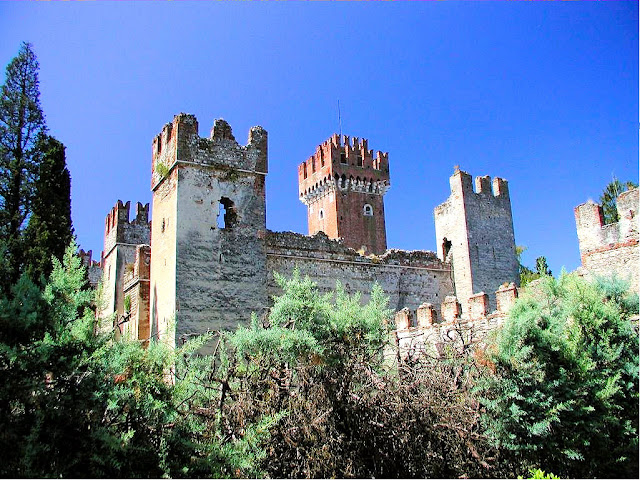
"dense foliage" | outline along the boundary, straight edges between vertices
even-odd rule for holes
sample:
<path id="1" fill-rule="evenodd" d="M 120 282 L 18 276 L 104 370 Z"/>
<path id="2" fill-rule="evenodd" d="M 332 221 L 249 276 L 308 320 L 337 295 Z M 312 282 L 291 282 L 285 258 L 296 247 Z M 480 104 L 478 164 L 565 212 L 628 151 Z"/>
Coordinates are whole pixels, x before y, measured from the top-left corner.
<path id="1" fill-rule="evenodd" d="M 66 165 L 65 148 L 63 144 L 51 136 L 45 135 L 40 138 L 37 146 L 42 155 L 35 184 L 35 191 L 28 225 L 25 231 L 25 262 L 24 269 L 32 280 L 38 283 L 44 278 L 48 277 L 52 270 L 51 256 L 61 260 L 65 250 L 71 241 L 73 232 L 71 217 L 71 204 L 70 200 L 71 182 L 70 175 Z"/>
<path id="2" fill-rule="evenodd" d="M 483 394 L 482 403 L 487 408 L 484 418 L 488 434 L 497 446 L 511 450 L 523 464 L 542 465 L 560 476 L 638 478 L 638 333 L 633 330 L 630 315 L 638 313 L 638 296 L 626 294 L 628 285 L 614 279 L 601 280 L 595 285 L 565 273 L 557 280 L 547 276 L 519 300 L 510 313 L 510 318 L 498 332 L 496 344 L 489 352 L 494 373 L 483 377 L 480 383 Z"/>
<path id="3" fill-rule="evenodd" d="M 0 299 L 0 416 L 0 475 L 4 477 L 210 477 L 255 476 L 260 473 L 255 466 L 264 453 L 257 448 L 258 442 L 267 436 L 271 419 L 262 416 L 239 437 L 226 436 L 220 427 L 220 385 L 213 357 L 194 354 L 209 338 L 205 336 L 173 349 L 155 342 L 145 349 L 138 342 L 114 341 L 112 334 L 95 335 L 95 317 L 91 307 L 91 292 L 84 288 L 85 276 L 73 244 L 65 252 L 63 264 L 53 259 L 53 270 L 44 289 L 39 288 L 24 274 L 9 295 Z"/>
<path id="4" fill-rule="evenodd" d="M 542 467 L 562 476 L 633 476 L 637 474 L 638 338 L 628 319 L 637 311 L 637 299 L 626 296 L 623 282 L 607 281 L 595 286 L 564 274 L 558 281 L 548 276 L 519 300 L 493 346 L 468 358 L 451 350 L 448 357 L 413 356 L 409 362 L 397 358 L 389 341 L 387 300 L 377 286 L 363 306 L 358 295 L 349 296 L 341 286 L 323 296 L 307 277 L 277 278 L 284 293 L 276 298 L 268 316 L 234 332 L 204 335 L 174 349 L 154 341 L 147 345 L 96 334 L 90 296 L 84 287 L 84 273 L 72 244 L 41 289 L 25 275 L 0 302 L 0 404 L 0 475 L 24 477 L 248 477 L 513 477 Z"/>
<path id="5" fill-rule="evenodd" d="M 479 405 L 470 394 L 476 369 L 462 359 L 439 360 L 425 357 L 410 364 L 398 362 L 388 342 L 389 336 L 386 320 L 391 314 L 381 288 L 375 285 L 368 303 L 362 307 L 358 293 L 350 297 L 339 283 L 333 295 L 321 295 L 313 282 L 296 274 L 290 279 L 277 278 L 284 295 L 275 298 L 270 315 L 261 322 L 254 318 L 252 325 L 229 336 L 228 342 L 235 348 L 228 362 L 234 381 L 229 383 L 229 393 L 234 399 L 225 410 L 231 429 L 240 429 L 260 415 L 284 415 L 272 430 L 263 467 L 271 477 L 439 477 L 515 475 L 494 457 L 497 452 L 484 440 L 479 427 Z"/>
<path id="6" fill-rule="evenodd" d="M 22 274 L 26 271 L 36 283 L 40 283 L 42 276 L 46 277 L 51 270 L 50 256 L 54 255 L 60 260 L 72 236 L 70 209 L 70 180 L 65 160 L 64 145 L 46 134 L 47 129 L 39 98 L 38 62 L 30 44 L 23 42 L 17 56 L 6 67 L 6 79 L 0 90 L 0 261 L 3 275 L 0 279 L 0 288 L 7 296 Z"/>

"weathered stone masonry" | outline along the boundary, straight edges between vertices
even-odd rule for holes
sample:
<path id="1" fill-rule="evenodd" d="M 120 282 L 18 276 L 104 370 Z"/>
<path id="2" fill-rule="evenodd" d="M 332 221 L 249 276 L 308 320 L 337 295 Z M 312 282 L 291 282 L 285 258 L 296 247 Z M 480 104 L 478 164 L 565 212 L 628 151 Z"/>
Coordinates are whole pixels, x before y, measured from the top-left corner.
<path id="1" fill-rule="evenodd" d="M 517 282 L 517 263 L 506 180 L 494 179 L 494 193 L 489 192 L 488 176 L 478 179 L 477 194 L 470 188 L 471 176 L 457 170 L 451 179 L 452 197 L 435 211 L 439 242 L 452 242 L 449 247 L 438 246 L 440 252 L 387 250 L 383 197 L 389 186 L 388 153 L 369 151 L 366 139 L 333 136 L 316 149 L 316 153 L 299 167 L 300 198 L 308 207 L 309 236 L 288 232 L 273 232 L 266 230 L 265 177 L 268 171 L 267 132 L 259 126 L 250 130 L 247 146 L 239 145 L 226 121 L 216 119 L 209 138 L 200 138 L 196 117 L 180 113 L 153 141 L 151 178 L 153 223 L 140 213 L 133 222 L 128 222 L 128 207 L 119 202 L 107 218 L 102 280 L 108 301 L 100 315 L 114 314 L 128 321 L 124 331 L 142 341 L 154 336 L 174 344 L 183 337 L 215 329 L 229 329 L 248 320 L 252 311 L 261 316 L 269 306 L 270 298 L 279 292 L 274 280 L 274 271 L 289 276 L 296 268 L 304 275 L 309 275 L 323 291 L 330 291 L 339 279 L 349 293 L 359 292 L 366 301 L 375 281 L 384 289 L 396 311 L 443 304 L 442 310 L 430 308 L 428 317 L 435 326 L 452 314 L 469 319 L 480 299 L 484 309 L 491 312 L 497 304 L 493 293 L 502 283 Z M 112 238 L 111 223 L 132 234 L 116 243 Z M 124 296 L 129 295 L 131 306 L 128 318 L 122 307 Z M 457 293 L 463 305 L 450 295 Z M 485 252 L 493 252 L 488 263 Z M 136 243 L 152 246 L 138 248 Z"/>
<path id="2" fill-rule="evenodd" d="M 433 252 L 415 251 L 389 250 L 383 255 L 366 257 L 338 241 L 330 240 L 322 231 L 311 237 L 289 232 L 282 233 L 268 232 L 266 239 L 267 247 L 267 266 L 270 273 L 267 285 L 269 296 L 280 293 L 273 279 L 273 271 L 290 277 L 296 267 L 302 274 L 314 279 L 322 293 L 332 291 L 338 278 L 348 293 L 360 292 L 363 301 L 368 301 L 373 284 L 377 282 L 390 297 L 390 307 L 397 311 L 406 307 L 415 309 L 424 301 L 439 303 L 453 291 L 450 267 L 439 260 Z"/>
<path id="3" fill-rule="evenodd" d="M 574 210 L 582 264 L 581 272 L 585 277 L 602 276 L 608 276 L 614 273 L 621 277 L 630 281 L 632 290 L 638 292 L 640 271 L 640 256 L 638 218 L 638 205 L 639 199 L 638 188 L 619 194 L 616 203 L 620 219 L 618 223 L 604 225 L 602 207 L 591 200 L 578 206 Z"/>
<path id="4" fill-rule="evenodd" d="M 479 177 L 475 179 L 475 193 L 473 189 L 471 176 L 456 167 L 454 175 L 450 178 L 451 194 L 447 201 L 435 208 L 434 212 L 438 254 L 439 258 L 452 264 L 456 294 L 466 309 L 469 297 L 480 292 L 495 292 L 503 282 L 519 282 L 519 267 L 515 251 L 515 240 L 510 200 L 507 181 L 501 178 Z M 489 299 L 489 306 L 493 309 L 497 308 L 493 294 Z"/>

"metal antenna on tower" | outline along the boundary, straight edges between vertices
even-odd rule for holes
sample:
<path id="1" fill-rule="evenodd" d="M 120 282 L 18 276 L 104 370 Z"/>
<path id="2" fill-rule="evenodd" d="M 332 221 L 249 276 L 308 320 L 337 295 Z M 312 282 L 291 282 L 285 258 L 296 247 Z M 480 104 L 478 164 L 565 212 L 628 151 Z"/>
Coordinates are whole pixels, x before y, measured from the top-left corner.
<path id="1" fill-rule="evenodd" d="M 342 138 L 342 127 L 341 120 L 340 103 L 338 98 L 338 106 L 339 124 L 339 130 L 340 138 Z"/>

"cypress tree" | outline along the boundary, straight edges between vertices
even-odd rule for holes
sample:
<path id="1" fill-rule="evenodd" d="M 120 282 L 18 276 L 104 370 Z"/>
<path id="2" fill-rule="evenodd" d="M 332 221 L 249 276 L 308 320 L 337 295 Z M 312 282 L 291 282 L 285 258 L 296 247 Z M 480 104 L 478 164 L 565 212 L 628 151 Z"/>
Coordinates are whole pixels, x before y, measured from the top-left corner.
<path id="1" fill-rule="evenodd" d="M 638 186 L 634 182 L 628 181 L 623 183 L 614 177 L 612 181 L 605 187 L 599 199 L 601 205 L 603 209 L 603 219 L 605 224 L 615 223 L 619 221 L 619 217 L 617 209 L 617 198 L 621 193 Z"/>
<path id="2" fill-rule="evenodd" d="M 52 255 L 62 261 L 66 248 L 72 240 L 73 233 L 71 217 L 70 192 L 71 181 L 69 172 L 66 166 L 65 149 L 63 144 L 51 136 L 43 136 L 38 143 L 38 149 L 44 154 L 40 165 L 38 178 L 35 183 L 35 192 L 32 204 L 32 214 L 25 232 L 26 253 L 25 258 L 25 270 L 32 280 L 36 282 L 40 281 L 42 276 L 48 277 L 51 272 L 52 266 L 51 259 Z"/>
<path id="3" fill-rule="evenodd" d="M 23 241 L 23 231 L 30 212 L 41 155 L 37 145 L 38 138 L 46 132 L 45 118 L 40 105 L 38 71 L 39 65 L 30 44 L 23 42 L 17 55 L 6 68 L 6 80 L 0 89 L 0 238 L 4 255 L 3 264 L 6 269 L 0 280 L 5 291 L 16 282 L 21 272 Z"/>

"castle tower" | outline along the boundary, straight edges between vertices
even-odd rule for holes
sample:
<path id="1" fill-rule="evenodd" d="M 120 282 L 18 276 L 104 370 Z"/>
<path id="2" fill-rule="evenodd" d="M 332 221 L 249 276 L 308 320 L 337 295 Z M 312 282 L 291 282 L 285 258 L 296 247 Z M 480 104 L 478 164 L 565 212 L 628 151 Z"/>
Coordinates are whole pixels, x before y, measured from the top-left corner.
<path id="1" fill-rule="evenodd" d="M 389 187 L 389 174 L 388 153 L 377 152 L 374 158 L 373 151 L 368 149 L 367 140 L 343 136 L 342 142 L 339 135 L 335 134 L 316 148 L 316 153 L 306 161 L 299 165 L 298 174 L 300 199 L 308 208 L 309 236 L 322 231 L 331 239 L 342 237 L 345 245 L 367 254 L 381 254 L 387 250 L 383 197 Z"/>
<path id="2" fill-rule="evenodd" d="M 124 280 L 127 269 L 132 269 L 136 259 L 136 249 L 139 244 L 150 245 L 150 224 L 148 220 L 149 204 L 143 205 L 139 201 L 136 205 L 136 217 L 130 221 L 130 202 L 123 203 L 119 200 L 107 215 L 105 222 L 104 247 L 102 262 L 102 297 L 98 316 L 104 319 L 116 312 L 114 326 L 120 321 L 124 311 Z"/>
<path id="3" fill-rule="evenodd" d="M 436 207 L 434 211 L 437 247 L 437 252 L 440 260 L 452 262 L 456 295 L 462 305 L 465 313 L 469 307 L 468 300 L 472 295 L 482 292 L 489 294 L 489 306 L 492 310 L 496 308 L 496 301 L 493 293 L 505 282 L 519 284 L 519 267 L 515 250 L 515 241 L 510 200 L 507 181 L 497 177 L 491 182 L 490 176 L 476 177 L 475 182 L 476 189 L 474 193 L 471 175 L 457 168 L 450 179 L 451 195 L 444 203 Z"/>
<path id="4" fill-rule="evenodd" d="M 259 126 L 250 130 L 247 146 L 237 144 L 228 122 L 216 119 L 209 138 L 199 137 L 197 120 L 193 115 L 181 114 L 176 116 L 153 141 L 152 162 L 153 221 L 152 226 L 153 247 L 151 253 L 151 334 L 172 343 L 192 334 L 211 330 L 233 328 L 240 322 L 248 322 L 250 313 L 255 311 L 259 316 L 267 306 L 266 281 L 266 254 L 263 239 L 266 228 L 265 183 L 267 171 L 267 132 Z"/>

